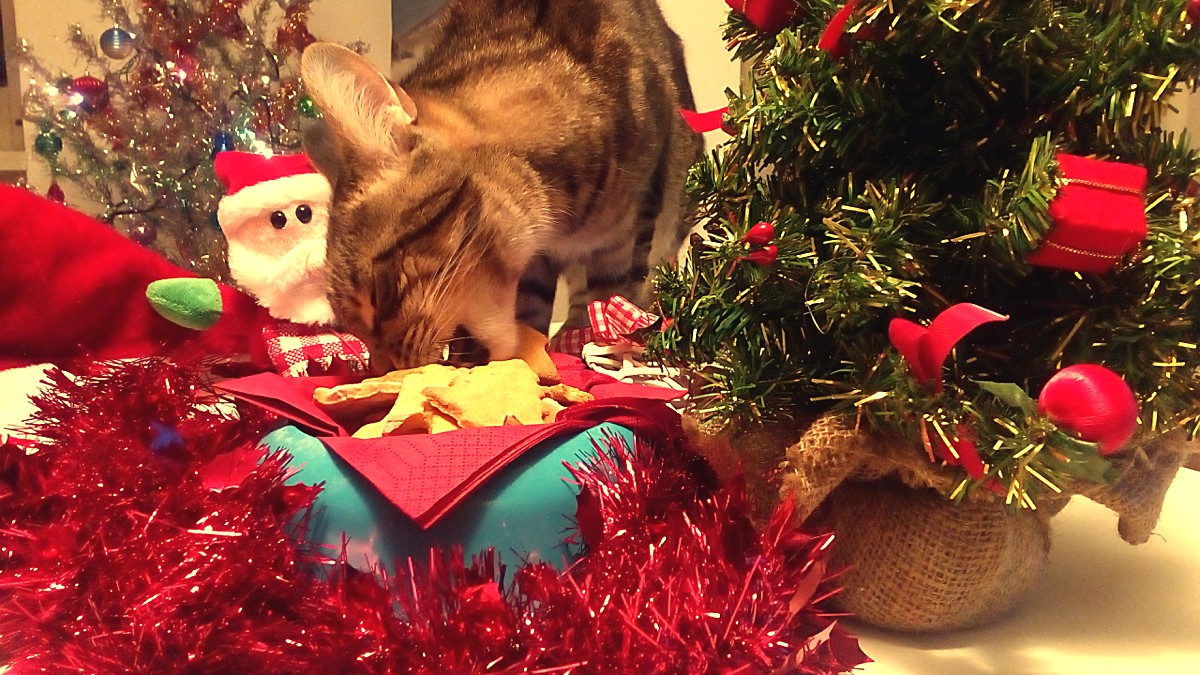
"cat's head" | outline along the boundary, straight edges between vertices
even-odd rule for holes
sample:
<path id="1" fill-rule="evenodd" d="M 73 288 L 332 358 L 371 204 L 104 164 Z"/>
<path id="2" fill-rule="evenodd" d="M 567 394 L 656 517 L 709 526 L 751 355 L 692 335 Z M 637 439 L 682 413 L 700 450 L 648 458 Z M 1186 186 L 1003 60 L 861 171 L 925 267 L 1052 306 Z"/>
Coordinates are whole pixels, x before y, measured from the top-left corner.
<path id="1" fill-rule="evenodd" d="M 322 113 L 322 120 L 306 134 L 305 147 L 313 163 L 329 180 L 333 188 L 328 235 L 327 268 L 330 304 L 341 327 L 367 341 L 375 370 L 411 367 L 437 360 L 458 326 L 478 322 L 480 312 L 492 312 L 511 321 L 511 308 L 496 307 L 478 289 L 514 285 L 524 262 L 512 266 L 497 260 L 497 252 L 516 242 L 504 241 L 503 223 L 520 219 L 518 214 L 502 212 L 509 201 L 489 197 L 495 190 L 487 153 L 467 152 L 419 123 L 416 103 L 361 56 L 338 45 L 315 43 L 302 54 L 302 78 Z"/>

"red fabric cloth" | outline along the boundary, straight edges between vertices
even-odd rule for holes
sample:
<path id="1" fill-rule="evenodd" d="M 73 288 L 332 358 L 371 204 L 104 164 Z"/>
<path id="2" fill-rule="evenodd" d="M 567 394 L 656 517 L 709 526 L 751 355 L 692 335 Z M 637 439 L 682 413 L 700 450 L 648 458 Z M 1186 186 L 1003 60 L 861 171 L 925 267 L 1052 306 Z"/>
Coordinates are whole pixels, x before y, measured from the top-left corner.
<path id="1" fill-rule="evenodd" d="M 1054 224 L 1042 244 L 1027 259 L 1030 264 L 1091 273 L 1103 273 L 1110 269 L 1127 254 L 1136 249 L 1147 235 L 1144 192 L 1147 176 L 1146 168 L 1136 165 L 1098 160 L 1061 153 L 1057 157 L 1060 172 L 1065 184 L 1051 202 L 1048 212 Z"/>
<path id="2" fill-rule="evenodd" d="M 252 298 L 231 287 L 221 286 L 224 309 L 218 324 L 201 332 L 179 326 L 158 315 L 144 296 L 148 283 L 159 279 L 196 276 L 121 235 L 106 224 L 21 188 L 0 185 L 0 309 L 0 369 L 44 362 L 63 364 L 82 358 L 127 358 L 160 355 L 188 346 L 216 355 L 249 354 L 256 364 L 268 364 L 259 327 L 265 315 Z"/>

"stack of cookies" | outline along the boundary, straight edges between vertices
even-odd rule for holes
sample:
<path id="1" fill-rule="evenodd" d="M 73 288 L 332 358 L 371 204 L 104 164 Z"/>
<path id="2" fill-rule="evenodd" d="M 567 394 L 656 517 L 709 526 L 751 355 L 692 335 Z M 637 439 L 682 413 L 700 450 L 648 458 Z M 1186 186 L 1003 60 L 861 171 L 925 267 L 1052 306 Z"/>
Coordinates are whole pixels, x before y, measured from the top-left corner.
<path id="1" fill-rule="evenodd" d="M 314 402 L 349 429 L 355 429 L 353 437 L 374 438 L 391 435 L 435 433 L 465 428 L 553 422 L 558 412 L 567 406 L 592 400 L 590 394 L 564 384 L 545 385 L 526 360 L 512 359 L 469 368 L 435 364 L 390 373 L 358 383 L 329 388 L 318 388 L 314 393 Z"/>

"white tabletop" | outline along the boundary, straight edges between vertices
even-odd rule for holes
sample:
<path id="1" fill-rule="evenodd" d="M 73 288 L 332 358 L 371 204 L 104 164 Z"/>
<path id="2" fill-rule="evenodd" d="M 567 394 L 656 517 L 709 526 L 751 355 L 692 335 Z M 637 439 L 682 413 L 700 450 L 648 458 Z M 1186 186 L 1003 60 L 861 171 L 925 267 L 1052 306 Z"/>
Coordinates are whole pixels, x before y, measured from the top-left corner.
<path id="1" fill-rule="evenodd" d="M 1195 524 L 1200 512 L 1200 472 L 1182 470 L 1169 492 L 1156 534 L 1143 546 L 1130 546 L 1118 538 L 1115 514 L 1092 502 L 1077 497 L 1053 521 L 1053 540 L 1048 573 L 1014 612 L 986 628 L 935 636 L 896 635 L 851 623 L 850 627 L 860 638 L 863 650 L 876 661 L 860 669 L 866 675 L 1138 675 L 1145 673 L 1168 675 L 1200 672 L 1200 525 Z M 41 377 L 41 368 L 0 371 L 0 429 L 24 419 L 32 410 L 26 399 Z"/>

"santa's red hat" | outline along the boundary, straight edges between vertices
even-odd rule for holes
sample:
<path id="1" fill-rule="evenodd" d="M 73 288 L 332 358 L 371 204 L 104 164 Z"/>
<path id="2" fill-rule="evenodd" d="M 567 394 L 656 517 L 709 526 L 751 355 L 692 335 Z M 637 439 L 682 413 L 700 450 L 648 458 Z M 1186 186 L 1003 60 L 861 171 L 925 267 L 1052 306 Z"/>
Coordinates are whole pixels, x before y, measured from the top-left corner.
<path id="1" fill-rule="evenodd" d="M 226 195 L 218 204 L 218 219 L 223 230 L 227 235 L 243 223 L 295 203 L 329 202 L 332 191 L 327 180 L 316 171 L 305 154 L 266 156 L 248 152 L 226 151 L 217 154 L 214 161 L 214 168 L 218 179 L 226 189 Z"/>

